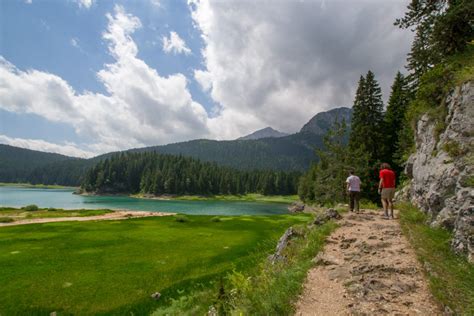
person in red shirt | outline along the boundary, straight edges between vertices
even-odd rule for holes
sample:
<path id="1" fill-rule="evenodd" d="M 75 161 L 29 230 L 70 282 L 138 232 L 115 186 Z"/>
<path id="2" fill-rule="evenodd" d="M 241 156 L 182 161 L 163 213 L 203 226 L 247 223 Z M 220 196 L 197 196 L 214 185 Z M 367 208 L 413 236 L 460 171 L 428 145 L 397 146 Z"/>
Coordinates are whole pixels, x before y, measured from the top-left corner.
<path id="1" fill-rule="evenodd" d="M 395 173 L 390 167 L 389 163 L 381 163 L 381 169 L 379 175 L 380 179 L 379 186 L 379 194 L 381 194 L 381 199 L 384 210 L 384 218 L 388 219 L 391 218 L 394 218 L 393 212 L 394 208 L 393 204 L 393 200 L 395 192 L 395 182 L 396 178 Z M 390 208 L 390 217 L 389 216 L 388 211 Z"/>

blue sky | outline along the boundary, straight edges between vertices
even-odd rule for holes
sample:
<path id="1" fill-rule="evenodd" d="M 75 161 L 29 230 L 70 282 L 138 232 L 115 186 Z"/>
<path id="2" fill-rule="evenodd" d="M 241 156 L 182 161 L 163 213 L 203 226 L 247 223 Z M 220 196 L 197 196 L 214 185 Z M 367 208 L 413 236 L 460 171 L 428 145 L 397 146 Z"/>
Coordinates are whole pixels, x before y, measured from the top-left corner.
<path id="1" fill-rule="evenodd" d="M 374 71 L 387 100 L 391 82 L 397 70 L 402 70 L 412 35 L 393 26 L 393 20 L 403 14 L 408 1 L 353 0 L 276 1 L 138 0 L 133 1 L 85 0 L 10 0 L 0 2 L 0 142 L 33 149 L 87 157 L 109 151 L 181 141 L 198 138 L 232 139 L 268 126 L 287 132 L 295 132 L 316 113 L 340 106 L 351 106 L 357 78 L 369 69 Z"/>
<path id="2" fill-rule="evenodd" d="M 185 0 L 152 2 L 148 1 L 97 1 L 89 8 L 81 6 L 76 2 L 55 0 L 25 2 L 27 1 L 1 1 L 1 33 L 0 54 L 21 70 L 35 69 L 56 74 L 64 79 L 78 92 L 87 91 L 106 93 L 104 86 L 96 79 L 96 73 L 107 63 L 111 63 L 112 59 L 102 38 L 102 32 L 107 26 L 106 13 L 113 11 L 114 6 L 118 4 L 123 5 L 131 14 L 140 17 L 143 27 L 135 33 L 134 39 L 140 48 L 139 57 L 152 67 L 159 70 L 161 75 L 166 76 L 179 72 L 185 74 L 189 81 L 189 89 L 194 99 L 201 103 L 207 109 L 211 109 L 213 105 L 212 99 L 202 91 L 193 77 L 193 70 L 201 67 L 202 61 L 201 51 L 203 43 L 199 32 L 193 27 L 189 9 Z M 81 142 L 88 140 L 75 133 L 73 128 L 68 124 L 53 122 L 34 114 L 17 114 L 0 109 L 1 124 L 0 133 L 11 137 L 28 138 L 38 138 L 54 142 L 72 141 Z M 188 55 L 180 56 L 165 53 L 162 48 L 162 36 L 168 36 L 172 30 L 181 36 L 192 53 Z"/>

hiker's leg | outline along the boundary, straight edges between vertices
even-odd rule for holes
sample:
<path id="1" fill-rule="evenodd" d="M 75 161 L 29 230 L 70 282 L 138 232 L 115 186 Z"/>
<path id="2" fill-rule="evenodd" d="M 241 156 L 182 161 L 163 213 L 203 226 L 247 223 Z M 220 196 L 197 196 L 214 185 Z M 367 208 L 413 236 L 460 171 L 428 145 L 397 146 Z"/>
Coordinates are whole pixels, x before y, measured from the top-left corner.
<path id="1" fill-rule="evenodd" d="M 350 212 L 353 212 L 354 210 L 354 192 L 350 191 L 349 193 L 350 201 Z"/>
<path id="2" fill-rule="evenodd" d="M 384 215 L 387 216 L 388 216 L 388 203 L 387 199 L 381 198 L 383 199 L 381 199 L 384 211 Z"/>
<path id="3" fill-rule="evenodd" d="M 360 196 L 360 192 L 354 192 L 354 198 L 355 206 L 355 210 L 358 214 L 359 212 L 359 204 Z"/>
<path id="4" fill-rule="evenodd" d="M 390 211 L 390 215 L 393 219 L 394 215 L 394 204 L 392 199 L 390 199 L 389 202 Z"/>

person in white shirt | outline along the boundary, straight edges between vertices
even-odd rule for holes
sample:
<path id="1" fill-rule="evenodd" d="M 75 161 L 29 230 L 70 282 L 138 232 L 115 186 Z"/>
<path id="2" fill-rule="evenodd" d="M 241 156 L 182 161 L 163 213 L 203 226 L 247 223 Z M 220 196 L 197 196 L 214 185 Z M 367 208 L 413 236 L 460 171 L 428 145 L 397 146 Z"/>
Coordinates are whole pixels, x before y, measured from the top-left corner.
<path id="1" fill-rule="evenodd" d="M 350 176 L 346 179 L 347 189 L 350 199 L 350 211 L 354 213 L 354 209 L 357 213 L 359 212 L 359 208 L 360 190 L 361 181 L 359 177 L 355 175 L 353 170 L 349 171 Z"/>

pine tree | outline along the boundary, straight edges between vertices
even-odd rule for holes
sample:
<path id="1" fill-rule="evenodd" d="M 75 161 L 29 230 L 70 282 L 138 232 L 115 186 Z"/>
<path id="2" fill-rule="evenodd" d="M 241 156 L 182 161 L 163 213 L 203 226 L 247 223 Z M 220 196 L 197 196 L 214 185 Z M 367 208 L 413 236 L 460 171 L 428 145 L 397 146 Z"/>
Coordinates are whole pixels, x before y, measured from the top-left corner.
<path id="1" fill-rule="evenodd" d="M 472 22 L 474 19 L 474 1 L 470 0 L 411 0 L 404 17 L 395 21 L 395 25 L 405 29 L 411 29 L 417 32 L 408 59 L 407 69 L 411 71 L 410 81 L 414 83 L 414 88 L 416 88 L 420 78 L 428 70 L 438 63 L 443 61 L 447 57 L 462 51 L 467 47 L 468 42 L 474 38 L 474 30 Z"/>
<path id="2" fill-rule="evenodd" d="M 381 90 L 375 78 L 373 73 L 369 70 L 365 78 L 361 77 L 359 83 L 353 107 L 353 115 L 351 125 L 351 132 L 349 142 L 349 148 L 353 151 L 361 149 L 367 152 L 369 156 L 369 160 L 371 164 L 378 162 L 383 156 L 382 144 L 383 120 L 383 104 Z"/>
<path id="3" fill-rule="evenodd" d="M 402 169 L 398 162 L 397 155 L 399 151 L 399 146 L 401 134 L 405 124 L 405 117 L 410 100 L 408 87 L 406 78 L 399 72 L 397 72 L 394 82 L 391 88 L 391 93 L 384 119 L 385 120 L 384 149 L 384 160 L 392 165 L 397 173 L 399 174 Z"/>

